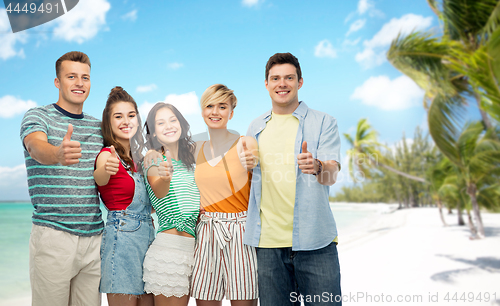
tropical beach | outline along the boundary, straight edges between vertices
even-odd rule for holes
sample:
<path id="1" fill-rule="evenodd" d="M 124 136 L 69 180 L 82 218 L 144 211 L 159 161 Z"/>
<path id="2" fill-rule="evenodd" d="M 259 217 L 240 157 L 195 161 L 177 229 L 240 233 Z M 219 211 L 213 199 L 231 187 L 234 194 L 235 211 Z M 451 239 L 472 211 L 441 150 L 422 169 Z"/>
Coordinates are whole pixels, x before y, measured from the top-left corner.
<path id="1" fill-rule="evenodd" d="M 244 135 L 253 120 L 272 107 L 269 97 L 267 73 L 264 87 L 264 63 L 275 52 L 291 52 L 299 58 L 304 72 L 300 87 L 300 102 L 335 119 L 335 136 L 328 137 L 315 136 L 317 160 L 318 176 L 323 166 L 319 153 L 327 141 L 340 139 L 341 149 L 335 161 L 341 170 L 329 192 L 329 201 L 337 226 L 342 296 L 333 296 L 326 292 L 319 296 L 289 295 L 292 301 L 342 301 L 344 305 L 500 305 L 500 60 L 500 0 L 376 0 L 293 2 L 278 0 L 261 0 L 173 2 L 87 0 L 64 10 L 64 14 L 42 25 L 18 31 L 11 18 L 17 9 L 0 7 L 0 128 L 3 132 L 0 156 L 0 306 L 31 306 L 28 246 L 34 209 L 29 199 L 40 199 L 37 188 L 72 189 L 77 185 L 70 178 L 61 185 L 27 185 L 34 156 L 24 156 L 27 146 L 18 136 L 23 116 L 29 109 L 57 102 L 54 62 L 61 55 L 72 50 L 85 51 L 92 60 L 92 90 L 82 111 L 100 120 L 109 89 L 120 85 L 133 95 L 137 103 L 136 113 L 144 119 L 156 101 L 173 104 L 186 118 L 195 139 L 207 136 L 199 103 L 201 94 L 209 84 L 220 82 L 228 85 L 238 97 L 238 109 L 227 128 Z M 107 297 L 102 294 L 102 305 L 108 305 Z M 301 203 L 312 206 L 315 202 L 309 199 Z M 84 161 L 93 164 L 94 155 Z M 325 191 L 323 204 L 328 203 Z M 308 237 L 313 241 L 316 231 Z M 277 14 L 278 8 L 287 14 Z M 94 215 L 98 217 L 96 201 Z"/>
<path id="2" fill-rule="evenodd" d="M 398 210 L 396 204 L 331 203 L 332 209 L 338 220 L 339 240 L 338 250 L 341 267 L 343 300 L 345 305 L 500 305 L 500 291 L 498 287 L 500 276 L 500 214 L 482 213 L 485 226 L 486 239 L 469 240 L 470 233 L 468 227 L 456 225 L 456 212 L 444 215 L 449 226 L 442 226 L 437 207 L 428 207 Z M 21 260 L 22 266 L 11 267 L 15 278 L 6 280 L 3 273 L 0 306 L 31 306 L 27 260 Z M 2 258 L 15 260 L 26 255 L 21 251 L 27 249 L 28 229 L 23 239 L 27 243 L 13 254 Z M 20 285 L 25 289 L 7 292 L 5 287 L 14 288 Z M 0 227 L 6 226 L 6 215 L 2 213 Z M 7 271 L 6 261 L 2 260 L 1 272 Z M 189 305 L 195 305 L 195 300 L 191 299 Z M 103 306 L 108 304 L 103 297 Z M 223 305 L 229 305 L 229 301 L 224 301 Z"/>

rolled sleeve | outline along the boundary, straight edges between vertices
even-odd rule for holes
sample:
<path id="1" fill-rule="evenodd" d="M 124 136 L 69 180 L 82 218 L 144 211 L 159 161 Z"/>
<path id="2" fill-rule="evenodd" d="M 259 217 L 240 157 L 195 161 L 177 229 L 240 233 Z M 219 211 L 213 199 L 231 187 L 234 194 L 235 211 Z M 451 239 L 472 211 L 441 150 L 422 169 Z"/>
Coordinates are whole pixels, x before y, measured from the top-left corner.
<path id="1" fill-rule="evenodd" d="M 341 159 L 340 154 L 341 144 L 337 124 L 336 119 L 327 115 L 324 120 L 324 121 L 318 142 L 317 158 L 322 161 L 335 160 L 340 166 Z"/>

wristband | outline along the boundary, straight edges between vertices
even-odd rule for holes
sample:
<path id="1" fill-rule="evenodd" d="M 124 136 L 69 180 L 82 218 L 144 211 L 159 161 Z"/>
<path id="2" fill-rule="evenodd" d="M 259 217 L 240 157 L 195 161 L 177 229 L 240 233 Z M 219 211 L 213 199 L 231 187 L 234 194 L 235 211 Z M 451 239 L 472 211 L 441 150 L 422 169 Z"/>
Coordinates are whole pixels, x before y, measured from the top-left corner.
<path id="1" fill-rule="evenodd" d="M 322 161 L 318 160 L 320 159 L 316 159 L 314 160 L 318 162 L 318 171 L 315 173 L 312 174 L 315 176 L 319 175 L 322 171 L 323 169 L 323 165 Z"/>

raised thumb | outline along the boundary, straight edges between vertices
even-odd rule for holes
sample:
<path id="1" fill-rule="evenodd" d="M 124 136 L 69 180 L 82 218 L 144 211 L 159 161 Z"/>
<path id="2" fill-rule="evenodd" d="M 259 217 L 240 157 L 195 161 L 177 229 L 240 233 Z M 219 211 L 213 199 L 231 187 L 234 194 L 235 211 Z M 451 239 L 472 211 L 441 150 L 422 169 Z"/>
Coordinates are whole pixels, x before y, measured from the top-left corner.
<path id="1" fill-rule="evenodd" d="M 305 140 L 302 145 L 302 153 L 308 153 L 307 148 L 307 143 Z"/>
<path id="2" fill-rule="evenodd" d="M 69 124 L 68 127 L 67 132 L 63 139 L 64 140 L 70 141 L 71 139 L 72 134 L 73 132 L 73 128 L 72 124 Z"/>
<path id="3" fill-rule="evenodd" d="M 110 146 L 110 151 L 113 156 L 117 155 L 116 154 L 116 151 L 113 145 Z"/>
<path id="4" fill-rule="evenodd" d="M 242 147 L 244 151 L 245 151 L 249 150 L 247 148 L 246 141 L 243 137 L 242 142 Z"/>
<path id="5" fill-rule="evenodd" d="M 171 165 L 172 165 L 171 156 L 171 154 L 169 150 L 167 150 L 165 155 L 167 158 L 168 163 Z"/>

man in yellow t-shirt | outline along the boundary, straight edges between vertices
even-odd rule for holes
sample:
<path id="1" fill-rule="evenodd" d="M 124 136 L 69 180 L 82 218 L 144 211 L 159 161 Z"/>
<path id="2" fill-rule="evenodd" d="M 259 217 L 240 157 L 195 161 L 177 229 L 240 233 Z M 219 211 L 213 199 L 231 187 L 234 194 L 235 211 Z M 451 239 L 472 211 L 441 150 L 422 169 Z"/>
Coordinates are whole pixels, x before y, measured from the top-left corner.
<path id="1" fill-rule="evenodd" d="M 309 108 L 304 102 L 298 100 L 298 90 L 304 85 L 298 60 L 291 53 L 277 53 L 270 58 L 266 66 L 266 77 L 265 84 L 272 101 L 272 109 L 256 119 L 251 123 L 247 135 L 255 138 L 259 145 L 259 163 L 253 170 L 247 222 L 244 243 L 257 247 L 258 275 L 261 306 L 274 306 L 295 304 L 300 305 L 300 300 L 341 305 L 340 272 L 336 245 L 337 233 L 335 222 L 328 201 L 329 187 L 335 183 L 340 166 L 340 141 L 336 120 L 329 115 Z"/>

